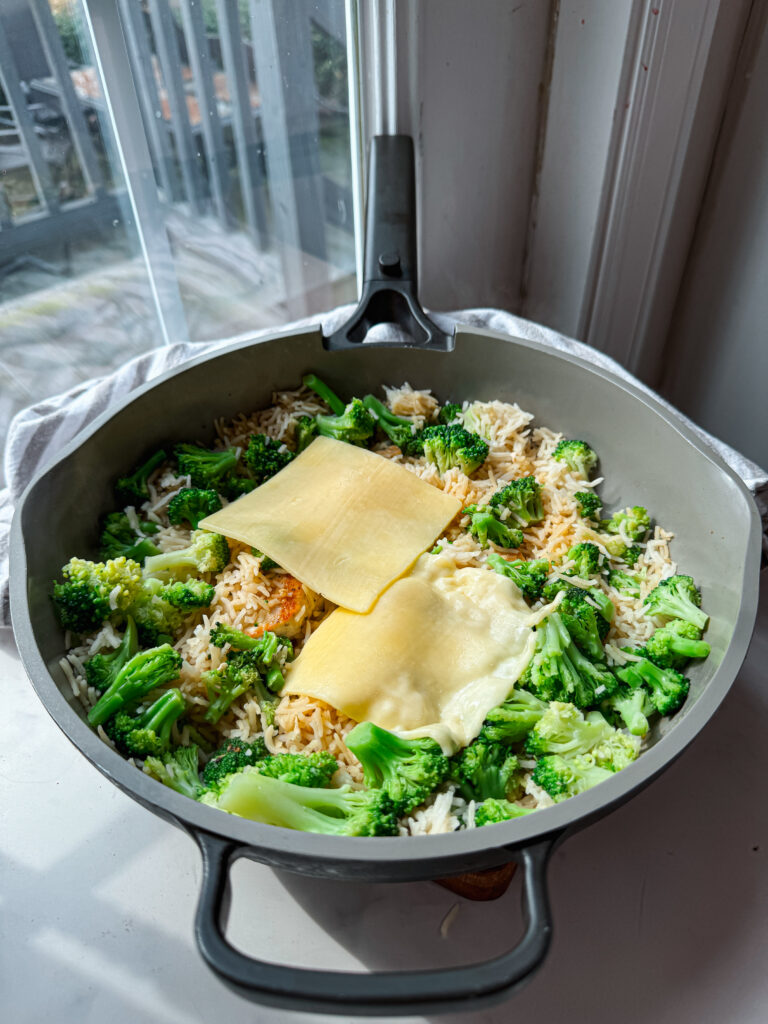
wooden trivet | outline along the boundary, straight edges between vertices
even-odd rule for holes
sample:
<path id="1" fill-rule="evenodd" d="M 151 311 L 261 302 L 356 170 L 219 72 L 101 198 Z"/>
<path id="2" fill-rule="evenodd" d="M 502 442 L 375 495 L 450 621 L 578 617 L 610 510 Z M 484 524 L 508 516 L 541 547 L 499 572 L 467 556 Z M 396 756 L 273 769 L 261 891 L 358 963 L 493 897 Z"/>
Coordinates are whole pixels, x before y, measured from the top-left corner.
<path id="1" fill-rule="evenodd" d="M 517 868 L 516 862 L 511 862 L 500 867 L 477 872 L 472 872 L 453 877 L 436 880 L 438 884 L 452 892 L 469 900 L 480 901 L 485 901 L 497 899 L 505 893 Z"/>

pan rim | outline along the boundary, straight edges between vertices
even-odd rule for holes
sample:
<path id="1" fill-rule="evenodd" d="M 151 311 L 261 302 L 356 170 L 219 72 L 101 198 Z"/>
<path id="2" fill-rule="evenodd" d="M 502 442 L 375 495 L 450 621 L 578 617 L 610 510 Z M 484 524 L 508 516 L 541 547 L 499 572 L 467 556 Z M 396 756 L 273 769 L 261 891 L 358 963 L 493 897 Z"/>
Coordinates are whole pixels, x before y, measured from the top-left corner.
<path id="1" fill-rule="evenodd" d="M 509 859 L 510 851 L 562 831 L 581 826 L 607 812 L 653 780 L 694 740 L 729 691 L 746 654 L 757 612 L 761 523 L 753 498 L 740 476 L 673 411 L 625 379 L 572 353 L 555 350 L 536 342 L 487 328 L 457 327 L 456 338 L 466 335 L 490 337 L 543 353 L 605 380 L 644 405 L 684 439 L 698 456 L 710 462 L 735 485 L 751 521 L 745 541 L 740 605 L 731 639 L 721 662 L 688 714 L 678 722 L 634 763 L 593 789 L 552 807 L 490 829 L 476 829 L 436 835 L 370 838 L 334 837 L 297 832 L 229 816 L 181 796 L 137 770 L 97 736 L 66 699 L 43 660 L 37 646 L 26 592 L 26 561 L 22 524 L 25 505 L 41 481 L 127 406 L 169 380 L 208 361 L 244 349 L 288 338 L 322 335 L 320 326 L 311 326 L 225 344 L 154 377 L 96 418 L 39 471 L 20 497 L 13 517 L 10 552 L 10 583 L 12 619 L 21 660 L 41 702 L 64 734 L 105 777 L 146 807 L 189 830 L 212 833 L 243 847 L 248 857 L 295 870 L 340 876 L 374 868 L 380 881 L 403 879 L 406 864 L 409 878 L 446 876 L 483 857 L 485 867 Z"/>

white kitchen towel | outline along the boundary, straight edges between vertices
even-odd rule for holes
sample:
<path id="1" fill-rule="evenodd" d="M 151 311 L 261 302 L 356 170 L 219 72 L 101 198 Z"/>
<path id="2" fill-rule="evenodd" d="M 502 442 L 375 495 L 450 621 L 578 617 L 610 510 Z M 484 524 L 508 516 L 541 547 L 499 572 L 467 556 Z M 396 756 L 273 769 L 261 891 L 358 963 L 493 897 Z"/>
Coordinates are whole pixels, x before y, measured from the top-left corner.
<path id="1" fill-rule="evenodd" d="M 70 391 L 38 403 L 18 413 L 11 424 L 5 452 L 6 488 L 0 492 L 0 627 L 10 627 L 8 584 L 9 534 L 14 505 L 28 484 L 46 464 L 53 460 L 61 449 L 103 412 L 150 379 L 190 359 L 238 341 L 261 338 L 275 332 L 274 328 L 252 334 L 211 343 L 181 343 L 158 349 L 134 359 L 108 376 L 82 383 Z M 450 333 L 456 324 L 495 329 L 536 342 L 545 347 L 574 354 L 625 379 L 649 394 L 655 394 L 610 358 L 590 347 L 530 321 L 493 309 L 473 309 L 444 314 L 433 314 L 435 322 Z M 768 473 L 739 453 L 686 420 L 687 424 L 737 472 L 755 495 L 764 524 L 768 528 Z M 326 334 L 341 325 L 355 307 L 343 306 L 321 315 L 294 322 L 280 329 L 288 330 L 321 322 Z M 376 340 L 383 340 L 382 330 L 377 329 Z M 673 408 L 655 395 L 668 408 Z"/>

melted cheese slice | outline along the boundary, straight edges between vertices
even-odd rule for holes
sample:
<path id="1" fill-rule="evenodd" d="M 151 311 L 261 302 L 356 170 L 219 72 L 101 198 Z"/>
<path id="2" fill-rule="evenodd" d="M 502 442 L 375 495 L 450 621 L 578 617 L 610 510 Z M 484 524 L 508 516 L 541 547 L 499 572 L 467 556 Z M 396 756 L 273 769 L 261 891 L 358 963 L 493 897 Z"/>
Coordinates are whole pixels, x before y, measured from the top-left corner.
<path id="1" fill-rule="evenodd" d="M 532 614 L 512 580 L 485 569 L 458 568 L 449 556 L 425 554 L 418 560 L 412 574 L 393 583 L 367 615 L 337 609 L 315 630 L 288 672 L 284 693 L 305 694 L 322 700 L 358 721 L 368 721 L 408 738 L 430 736 L 449 754 L 475 739 L 489 710 L 505 699 L 532 656 L 535 643 L 532 627 L 549 612 L 550 606 Z"/>
<path id="2" fill-rule="evenodd" d="M 341 607 L 364 613 L 391 582 L 404 573 L 443 530 L 461 508 L 461 501 L 425 482 L 401 466 L 364 449 L 321 436 L 285 468 L 255 490 L 199 523 L 200 527 L 257 547 L 307 586 Z"/>

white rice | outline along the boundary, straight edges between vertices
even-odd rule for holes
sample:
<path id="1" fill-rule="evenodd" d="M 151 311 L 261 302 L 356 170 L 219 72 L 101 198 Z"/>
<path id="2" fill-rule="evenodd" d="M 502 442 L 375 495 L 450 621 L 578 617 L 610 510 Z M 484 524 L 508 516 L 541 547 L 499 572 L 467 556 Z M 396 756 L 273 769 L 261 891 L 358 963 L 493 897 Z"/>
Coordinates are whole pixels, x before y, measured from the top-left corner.
<path id="1" fill-rule="evenodd" d="M 634 658 L 621 648 L 644 644 L 656 626 L 643 612 L 642 600 L 659 581 L 677 571 L 668 551 L 672 535 L 657 525 L 635 568 L 642 575 L 639 599 L 620 593 L 604 581 L 564 575 L 573 563 L 562 561 L 573 544 L 587 540 L 597 544 L 613 569 L 627 566 L 607 554 L 602 537 L 580 516 L 575 492 L 596 487 L 602 480 L 586 480 L 550 456 L 562 435 L 543 427 L 532 427 L 532 415 L 513 404 L 494 401 L 463 403 L 460 419 L 468 429 L 481 433 L 489 445 L 489 457 L 471 479 L 454 468 L 441 477 L 436 467 L 384 441 L 374 450 L 433 485 L 459 498 L 463 505 L 485 503 L 497 489 L 522 476 L 534 475 L 539 483 L 545 515 L 540 523 L 525 528 L 525 541 L 512 557 L 524 559 L 544 558 L 555 564 L 554 575 L 588 591 L 598 586 L 612 600 L 616 612 L 605 644 L 608 663 L 619 666 Z M 203 720 L 209 701 L 203 673 L 221 667 L 227 652 L 209 644 L 210 628 L 219 621 L 252 633 L 267 628 L 292 639 L 298 650 L 335 606 L 281 570 L 261 573 L 261 560 L 245 545 L 232 542 L 230 564 L 214 579 L 215 595 L 210 608 L 189 615 L 174 644 L 183 661 L 179 685 L 189 705 L 188 718 L 192 725 L 218 744 L 228 737 L 249 741 L 262 734 L 270 753 L 328 750 L 339 761 L 338 783 L 362 784 L 362 768 L 343 740 L 356 722 L 322 702 L 306 696 L 286 695 L 276 708 L 274 724 L 269 726 L 256 698 L 246 695 L 234 702 L 214 728 Z M 261 432 L 291 447 L 296 417 L 328 410 L 312 391 L 303 388 L 275 393 L 270 408 L 214 423 L 220 446 L 242 448 L 251 433 Z M 164 463 L 148 479 L 149 500 L 141 507 L 141 516 L 161 528 L 150 539 L 163 552 L 187 547 L 191 530 L 169 524 L 166 507 L 174 495 L 192 483 Z M 428 803 L 400 821 L 400 835 L 434 834 L 475 827 L 475 804 L 466 802 L 447 785 Z M 60 664 L 75 698 L 88 710 L 100 695 L 86 684 L 83 662 L 99 650 L 116 648 L 122 638 L 108 622 L 97 634 L 70 651 Z M 384 388 L 389 408 L 397 415 L 412 417 L 417 428 L 435 420 L 439 405 L 432 393 L 406 385 Z M 469 518 L 459 515 L 436 543 L 447 546 L 459 566 L 483 566 L 491 550 L 510 553 L 491 544 L 485 551 L 465 529 Z M 528 770 L 521 804 L 530 807 L 551 806 L 551 798 L 532 782 Z M 137 510 L 126 510 L 132 527 L 142 537 Z M 180 742 L 189 742 L 188 724 L 177 735 Z M 110 608 L 116 608 L 118 588 L 110 596 Z"/>

